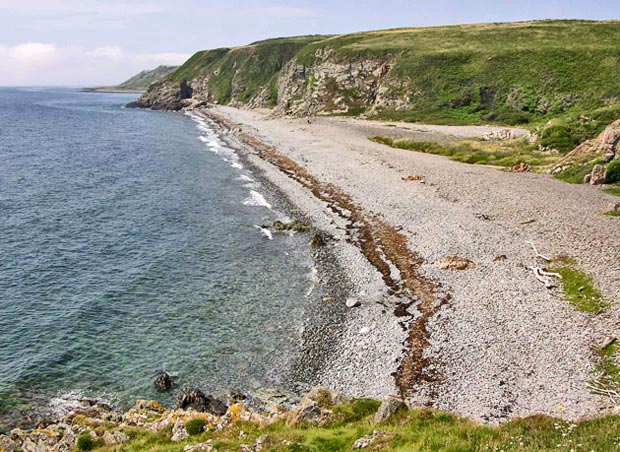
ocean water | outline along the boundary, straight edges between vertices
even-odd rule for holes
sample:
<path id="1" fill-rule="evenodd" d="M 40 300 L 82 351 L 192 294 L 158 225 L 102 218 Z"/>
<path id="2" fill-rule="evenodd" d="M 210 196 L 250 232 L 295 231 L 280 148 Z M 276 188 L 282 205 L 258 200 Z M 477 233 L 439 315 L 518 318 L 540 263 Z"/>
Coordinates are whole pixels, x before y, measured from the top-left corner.
<path id="1" fill-rule="evenodd" d="M 170 405 L 176 394 L 157 393 L 152 384 L 156 371 L 165 370 L 178 375 L 180 385 L 199 385 L 208 392 L 282 386 L 284 372 L 298 346 L 303 311 L 311 285 L 307 237 L 271 234 L 259 226 L 282 217 L 268 191 L 205 122 L 182 114 L 125 109 L 121 106 L 134 99 L 134 95 L 81 93 L 73 90 L 0 89 L 0 424 L 8 425 L 17 411 L 33 408 L 67 392 L 100 397 L 125 406 L 140 398 L 154 398 Z"/>

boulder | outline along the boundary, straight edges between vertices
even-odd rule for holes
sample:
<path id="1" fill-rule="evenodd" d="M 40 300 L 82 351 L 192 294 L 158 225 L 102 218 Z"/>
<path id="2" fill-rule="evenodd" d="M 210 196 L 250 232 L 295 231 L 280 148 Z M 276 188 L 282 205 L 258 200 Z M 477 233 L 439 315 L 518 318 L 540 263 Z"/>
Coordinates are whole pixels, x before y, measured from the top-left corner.
<path id="1" fill-rule="evenodd" d="M 383 399 L 379 408 L 375 415 L 374 420 L 375 423 L 379 423 L 384 421 L 388 419 L 398 412 L 398 411 L 407 409 L 406 405 L 403 400 L 396 398 L 392 397 L 388 397 Z"/>
<path id="2" fill-rule="evenodd" d="M 606 171 L 606 167 L 603 165 L 595 165 L 591 173 L 590 182 L 591 185 L 598 185 L 603 184 L 605 183 Z"/>
<path id="3" fill-rule="evenodd" d="M 315 401 L 306 397 L 302 401 L 298 408 L 293 412 L 291 422 L 293 425 L 309 423 L 313 424 L 317 424 L 320 422 L 322 415 L 321 410 L 319 404 Z"/>
<path id="4" fill-rule="evenodd" d="M 224 402 L 209 395 L 206 395 L 196 388 L 189 388 L 185 389 L 181 389 L 178 394 L 176 404 L 178 409 L 186 409 L 191 408 L 199 412 L 204 412 L 216 415 L 217 416 L 223 416 L 227 410 L 227 406 Z"/>
<path id="5" fill-rule="evenodd" d="M 345 303 L 347 307 L 352 308 L 361 306 L 361 302 L 357 299 L 352 298 L 348 298 Z"/>
<path id="6" fill-rule="evenodd" d="M 185 424 L 181 418 L 177 418 L 177 419 L 172 429 L 172 433 L 171 440 L 173 442 L 180 442 L 185 440 L 189 438 L 189 434 L 186 429 Z"/>
<path id="7" fill-rule="evenodd" d="M 276 231 L 285 231 L 302 232 L 306 232 L 310 230 L 310 226 L 296 219 L 288 223 L 277 220 L 273 223 L 273 229 Z"/>
<path id="8" fill-rule="evenodd" d="M 156 389 L 160 391 L 166 391 L 171 389 L 175 386 L 174 378 L 164 371 L 163 371 L 158 374 L 153 383 Z"/>

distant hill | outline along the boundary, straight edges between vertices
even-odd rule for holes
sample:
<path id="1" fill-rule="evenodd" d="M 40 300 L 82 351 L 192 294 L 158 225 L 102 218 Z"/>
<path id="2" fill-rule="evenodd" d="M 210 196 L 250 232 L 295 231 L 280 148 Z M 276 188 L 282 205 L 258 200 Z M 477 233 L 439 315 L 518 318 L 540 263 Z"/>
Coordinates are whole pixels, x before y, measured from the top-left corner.
<path id="1" fill-rule="evenodd" d="M 178 66 L 169 66 L 161 65 L 154 69 L 150 70 L 145 70 L 116 86 L 116 88 L 127 90 L 146 90 L 149 85 L 163 77 L 164 77 L 176 70 Z"/>
<path id="2" fill-rule="evenodd" d="M 179 67 L 173 66 L 160 65 L 154 69 L 142 71 L 119 85 L 106 87 L 87 88 L 85 91 L 96 92 L 143 92 L 153 83 L 175 71 Z"/>

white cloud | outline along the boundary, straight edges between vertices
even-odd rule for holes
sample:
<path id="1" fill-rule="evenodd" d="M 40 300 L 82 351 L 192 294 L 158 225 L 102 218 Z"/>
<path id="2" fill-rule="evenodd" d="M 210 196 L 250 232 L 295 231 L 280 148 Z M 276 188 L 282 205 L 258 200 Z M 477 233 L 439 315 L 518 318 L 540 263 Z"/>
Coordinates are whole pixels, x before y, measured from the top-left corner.
<path id="1" fill-rule="evenodd" d="M 56 46 L 52 44 L 40 43 L 25 43 L 9 48 L 8 55 L 9 58 L 28 64 L 43 64 L 49 61 L 55 57 L 57 53 Z"/>
<path id="2" fill-rule="evenodd" d="M 13 46 L 0 45 L 0 58 L 8 64 L 0 64 L 0 84 L 24 86 L 33 85 L 41 86 L 52 85 L 93 86 L 118 84 L 145 69 L 151 69 L 159 65 L 180 65 L 192 55 L 181 53 L 127 53 L 119 46 L 104 46 L 90 49 L 79 47 L 61 47 L 47 43 L 23 43 Z"/>

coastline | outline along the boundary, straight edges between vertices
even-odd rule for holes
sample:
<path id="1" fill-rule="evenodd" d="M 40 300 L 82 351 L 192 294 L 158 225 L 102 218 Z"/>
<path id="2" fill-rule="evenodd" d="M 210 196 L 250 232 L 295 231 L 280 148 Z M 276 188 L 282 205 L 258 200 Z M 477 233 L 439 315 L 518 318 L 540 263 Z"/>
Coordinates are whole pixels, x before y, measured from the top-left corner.
<path id="1" fill-rule="evenodd" d="M 586 270 L 596 275 L 602 292 L 611 301 L 619 286 L 619 272 L 603 251 L 620 245 L 608 228 L 614 225 L 606 218 L 593 218 L 581 232 L 565 223 L 563 208 L 584 191 L 590 203 L 584 210 L 595 211 L 604 207 L 606 196 L 583 187 L 573 187 L 540 175 L 500 173 L 497 169 L 460 164 L 440 157 L 384 148 L 364 138 L 365 121 L 336 118 L 314 118 L 311 125 L 306 120 L 269 117 L 269 112 L 241 110 L 230 107 L 215 107 L 199 110 L 219 123 L 253 163 L 303 211 L 311 216 L 312 226 L 334 237 L 335 258 L 352 280 L 353 295 L 361 299 L 362 309 L 347 310 L 344 329 L 338 332 L 334 354 L 315 382 L 353 396 L 382 397 L 399 393 L 412 405 L 425 405 L 493 424 L 534 414 L 562 415 L 574 420 L 597 416 L 604 407 L 587 386 L 594 374 L 592 346 L 616 331 L 617 315 L 611 310 L 595 318 L 578 312 L 562 300 L 561 292 L 547 290 L 524 268 L 536 259 L 528 242 L 533 241 L 554 255 L 570 252 Z M 396 256 L 380 255 L 394 279 L 405 291 L 393 290 L 368 248 L 368 239 L 381 244 L 391 240 L 377 228 L 365 239 L 365 227 L 378 222 L 405 237 Z M 440 270 L 433 264 L 451 254 L 469 258 L 477 265 L 474 269 L 460 272 Z M 545 185 L 565 196 L 559 204 L 542 206 L 532 204 Z M 507 197 L 507 205 L 522 203 L 522 211 L 504 211 L 497 199 L 516 187 L 524 193 Z M 431 170 L 462 171 L 464 180 L 446 179 L 438 183 Z M 403 183 L 402 176 L 422 170 L 426 183 Z M 501 192 L 492 197 L 484 186 L 488 182 Z M 580 236 L 593 232 L 596 241 L 580 242 Z M 558 226 L 558 236 L 548 237 L 549 224 Z M 322 193 L 318 187 L 336 187 L 332 193 Z M 465 200 L 455 199 L 454 189 L 463 193 Z M 411 361 L 408 369 L 403 368 L 403 356 Z M 412 272 L 412 285 L 408 286 L 407 272 Z M 395 382 L 414 382 L 409 388 Z M 576 237 L 566 236 L 567 227 Z M 523 225 L 533 215 L 536 221 Z M 495 261 L 497 255 L 509 257 Z"/>

